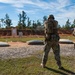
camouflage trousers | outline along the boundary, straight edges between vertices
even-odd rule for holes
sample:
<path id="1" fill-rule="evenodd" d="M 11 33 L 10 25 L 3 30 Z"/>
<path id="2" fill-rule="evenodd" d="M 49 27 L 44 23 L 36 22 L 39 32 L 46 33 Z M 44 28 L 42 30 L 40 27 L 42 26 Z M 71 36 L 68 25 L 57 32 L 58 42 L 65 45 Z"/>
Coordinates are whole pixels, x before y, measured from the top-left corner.
<path id="1" fill-rule="evenodd" d="M 60 55 L 60 46 L 58 42 L 52 41 L 47 41 L 45 44 L 43 56 L 42 60 L 42 64 L 46 64 L 48 58 L 48 54 L 51 48 L 53 49 L 53 51 L 55 58 L 56 61 L 58 66 L 61 66 Z"/>

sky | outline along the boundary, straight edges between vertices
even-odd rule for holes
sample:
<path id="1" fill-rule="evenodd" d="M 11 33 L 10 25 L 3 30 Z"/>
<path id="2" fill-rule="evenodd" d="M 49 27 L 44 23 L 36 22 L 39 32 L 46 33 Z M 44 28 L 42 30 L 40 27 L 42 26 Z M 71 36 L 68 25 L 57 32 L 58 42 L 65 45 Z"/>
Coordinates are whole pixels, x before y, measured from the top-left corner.
<path id="1" fill-rule="evenodd" d="M 25 11 L 27 15 L 30 19 L 32 22 L 34 20 L 35 21 L 39 19 L 41 22 L 43 20 L 43 16 L 47 16 L 48 18 L 48 15 L 53 14 L 56 20 L 58 21 L 59 25 L 63 26 L 64 24 L 65 26 L 66 21 L 69 19 L 72 24 L 73 22 L 73 21 L 75 18 L 75 0 L 0 0 L 0 19 L 5 17 L 6 12 L 7 13 L 12 21 L 13 26 L 16 26 L 19 20 L 18 14 L 22 12 L 23 11 Z"/>

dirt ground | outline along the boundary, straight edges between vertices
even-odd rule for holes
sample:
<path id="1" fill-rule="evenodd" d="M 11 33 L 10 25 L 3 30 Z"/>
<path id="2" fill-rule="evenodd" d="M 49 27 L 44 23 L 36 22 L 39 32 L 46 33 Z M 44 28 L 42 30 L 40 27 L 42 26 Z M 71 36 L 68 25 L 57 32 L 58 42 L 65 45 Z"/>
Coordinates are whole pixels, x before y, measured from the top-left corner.
<path id="1" fill-rule="evenodd" d="M 18 42 L 9 42 L 7 43 L 11 46 L 8 47 L 25 47 L 30 46 L 26 44 L 28 43 Z"/>
<path id="2" fill-rule="evenodd" d="M 36 51 L 42 50 L 43 52 L 44 45 L 28 45 L 27 43 L 19 42 L 9 42 L 7 43 L 11 46 L 7 47 L 1 47 L 0 50 L 0 57 L 1 59 L 14 58 L 21 58 L 25 57 L 30 56 L 36 53 Z M 74 45 L 72 44 L 60 44 L 61 52 L 60 50 L 61 55 L 72 56 L 74 57 L 75 56 L 75 52 Z M 51 49 L 51 51 L 52 51 L 52 50 Z"/>
<path id="3" fill-rule="evenodd" d="M 26 44 L 28 43 L 20 42 L 9 42 L 7 43 L 11 46 L 8 47 L 26 47 L 31 45 Z M 42 37 L 44 36 L 33 35 L 35 36 L 30 35 L 28 36 L 23 36 L 26 37 Z M 58 34 L 61 36 L 72 36 L 72 34 Z M 3 36 L 1 37 L 6 38 L 8 36 Z M 72 41 L 75 43 L 75 40 Z M 10 37 L 10 36 L 9 35 L 9 37 Z"/>

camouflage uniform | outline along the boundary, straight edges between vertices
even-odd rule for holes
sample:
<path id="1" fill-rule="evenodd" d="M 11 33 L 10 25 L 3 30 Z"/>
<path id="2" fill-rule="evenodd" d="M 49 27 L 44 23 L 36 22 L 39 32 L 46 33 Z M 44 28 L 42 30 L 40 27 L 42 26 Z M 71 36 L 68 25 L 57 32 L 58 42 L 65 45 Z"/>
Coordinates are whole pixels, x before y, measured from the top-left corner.
<path id="1" fill-rule="evenodd" d="M 58 23 L 55 19 L 54 21 L 54 16 L 52 15 L 50 15 L 48 19 L 45 23 L 44 25 L 45 27 L 45 44 L 43 56 L 42 60 L 42 64 L 45 66 L 48 58 L 48 54 L 51 48 L 53 49 L 53 52 L 55 56 L 55 60 L 57 61 L 57 65 L 60 67 L 61 66 L 60 55 L 60 50 L 59 39 L 60 39 L 59 35 L 57 31 L 57 27 Z M 48 25 L 49 24 L 51 25 Z M 52 26 L 52 27 L 51 28 L 51 26 Z M 51 29 L 52 29 L 52 30 L 51 31 Z"/>

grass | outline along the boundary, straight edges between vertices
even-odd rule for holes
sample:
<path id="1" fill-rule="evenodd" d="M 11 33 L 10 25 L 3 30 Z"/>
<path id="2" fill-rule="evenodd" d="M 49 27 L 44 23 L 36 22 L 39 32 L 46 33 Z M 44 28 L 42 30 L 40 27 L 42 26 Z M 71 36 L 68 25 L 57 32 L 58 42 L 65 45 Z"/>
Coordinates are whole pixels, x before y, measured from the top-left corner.
<path id="1" fill-rule="evenodd" d="M 7 42 L 13 41 L 14 42 L 20 41 L 21 42 L 25 42 L 29 40 L 35 40 L 33 39 L 38 40 L 43 40 L 45 38 L 38 38 L 34 37 L 36 38 L 32 37 L 34 38 L 28 37 L 16 38 L 11 38 L 13 37 L 9 38 L 0 38 L 0 41 Z"/>
<path id="2" fill-rule="evenodd" d="M 42 52 L 39 52 L 34 55 L 30 57 L 22 58 L 7 59 L 3 60 L 5 59 L 1 59 L 0 62 L 0 75 L 72 75 L 75 71 L 74 58 L 73 57 L 69 57 L 61 56 L 62 63 L 64 68 L 66 69 L 62 70 L 59 70 L 55 60 L 54 57 L 53 53 L 51 53 L 49 54 L 49 58 L 46 66 L 48 66 L 46 68 L 42 68 L 40 65 L 41 61 L 41 58 Z"/>
<path id="3" fill-rule="evenodd" d="M 0 38 L 0 41 L 7 42 L 13 41 L 14 42 L 20 41 L 21 42 L 25 42 L 29 40 L 35 40 L 33 39 L 38 40 L 44 40 L 44 37 L 24 37 L 20 38 L 16 37 L 17 38 L 10 37 L 12 38 L 8 38 L 4 37 L 6 38 Z M 60 38 L 63 39 L 69 39 L 73 41 L 75 41 L 75 37 L 71 35 L 60 35 Z"/>
<path id="4" fill-rule="evenodd" d="M 75 36 L 71 35 L 60 35 L 60 38 L 63 39 L 69 39 L 73 41 L 75 41 Z"/>
<path id="5" fill-rule="evenodd" d="M 59 70 L 55 60 L 54 57 L 53 53 L 50 53 L 48 61 L 46 66 L 48 67 L 44 68 L 40 68 L 42 67 L 40 66 L 42 55 L 41 57 L 42 53 L 43 52 L 37 52 L 36 54 L 30 57 L 22 58 L 7 59 L 0 59 L 0 75 L 75 75 L 75 74 L 72 73 L 75 73 L 75 66 L 74 61 L 75 63 L 75 58 L 71 56 L 61 56 L 61 58 L 62 64 L 65 69 L 63 70 Z M 39 40 L 44 40 L 44 38 L 38 38 L 34 37 L 36 38 L 32 37 L 34 38 L 28 37 L 29 38 L 24 37 L 26 38 L 22 37 L 24 38 L 0 38 L 0 41 L 17 41 L 26 42 L 26 41 L 35 39 L 36 41 L 36 39 Z M 65 38 L 66 39 L 75 40 L 75 37 L 73 36 L 68 36 L 70 35 L 66 36 L 61 36 L 63 35 L 59 36 L 63 39 Z"/>

